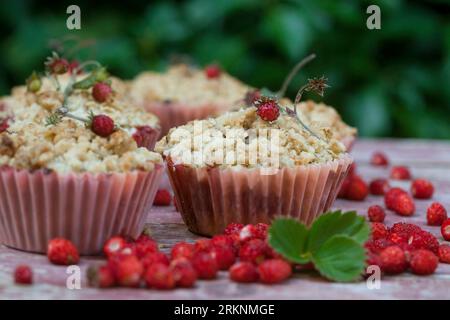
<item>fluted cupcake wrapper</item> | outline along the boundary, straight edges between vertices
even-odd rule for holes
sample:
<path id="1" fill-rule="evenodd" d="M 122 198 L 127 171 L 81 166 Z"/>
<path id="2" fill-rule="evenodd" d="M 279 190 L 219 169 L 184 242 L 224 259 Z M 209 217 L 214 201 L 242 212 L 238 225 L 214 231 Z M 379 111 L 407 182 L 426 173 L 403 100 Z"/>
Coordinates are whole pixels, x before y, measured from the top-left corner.
<path id="1" fill-rule="evenodd" d="M 351 151 L 356 140 L 356 136 L 349 136 L 345 137 L 340 140 L 344 145 L 346 148 L 347 152 L 349 152 Z"/>
<path id="2" fill-rule="evenodd" d="M 100 253 L 105 241 L 112 236 L 119 234 L 124 234 L 136 237 L 142 230 L 146 216 L 152 204 L 163 168 L 160 164 L 153 171 L 149 172 L 138 171 L 127 173 L 99 174 L 81 173 L 60 174 L 43 170 L 38 170 L 33 172 L 6 167 L 0 168 L 0 242 L 8 246 L 22 250 L 36 252 L 46 252 L 48 241 L 56 237 L 61 237 L 71 240 L 77 247 L 81 255 L 90 255 Z"/>
<path id="3" fill-rule="evenodd" d="M 233 222 L 246 224 L 265 223 L 270 223 L 275 216 L 289 216 L 309 225 L 321 214 L 327 211 L 332 204 L 353 160 L 350 156 L 346 155 L 339 159 L 325 164 L 300 166 L 293 168 L 283 168 L 271 175 L 266 175 L 259 169 L 246 169 L 194 168 L 182 165 L 175 165 L 170 158 L 166 158 L 168 172 L 180 212 L 190 231 L 198 234 L 210 236 L 221 233 L 228 224 Z"/>
<path id="4" fill-rule="evenodd" d="M 179 103 L 150 102 L 149 102 L 144 105 L 146 110 L 155 114 L 160 119 L 161 133 L 161 137 L 166 135 L 170 129 L 187 123 L 192 120 L 203 119 L 216 115 L 225 110 L 223 106 L 212 104 L 207 104 L 196 106 L 189 106 Z"/>

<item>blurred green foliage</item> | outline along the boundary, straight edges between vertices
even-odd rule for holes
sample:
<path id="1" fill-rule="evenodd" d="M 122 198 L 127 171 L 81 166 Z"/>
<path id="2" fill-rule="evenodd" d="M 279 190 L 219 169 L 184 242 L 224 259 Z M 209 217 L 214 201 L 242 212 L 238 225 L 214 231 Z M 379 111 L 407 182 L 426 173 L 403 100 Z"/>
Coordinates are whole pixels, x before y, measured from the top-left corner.
<path id="1" fill-rule="evenodd" d="M 164 69 L 172 59 L 189 60 L 201 65 L 216 61 L 232 74 L 252 85 L 277 90 L 292 66 L 308 53 L 315 52 L 319 57 L 301 72 L 289 88 L 289 95 L 293 97 L 297 88 L 309 77 L 327 75 L 331 86 L 323 101 L 338 108 L 347 122 L 358 127 L 361 135 L 438 138 L 450 138 L 450 4 L 444 0 L 415 1 L 397 0 L 370 1 L 330 0 L 317 1 L 233 0 L 148 1 L 127 0 L 115 3 L 108 1 L 37 1 L 15 0 L 2 5 L 0 11 L 0 23 L 3 34 L 0 41 L 0 94 L 6 94 L 11 86 L 22 83 L 32 69 L 41 69 L 41 63 L 48 54 L 52 39 L 67 39 L 66 45 L 72 47 L 77 43 L 91 46 L 78 51 L 74 57 L 81 59 L 94 58 L 109 66 L 112 73 L 128 78 L 145 69 Z M 66 29 L 66 7 L 74 3 L 80 5 L 82 13 L 82 31 L 70 31 Z M 381 6 L 382 30 L 368 30 L 366 26 L 366 7 L 372 3 Z"/>

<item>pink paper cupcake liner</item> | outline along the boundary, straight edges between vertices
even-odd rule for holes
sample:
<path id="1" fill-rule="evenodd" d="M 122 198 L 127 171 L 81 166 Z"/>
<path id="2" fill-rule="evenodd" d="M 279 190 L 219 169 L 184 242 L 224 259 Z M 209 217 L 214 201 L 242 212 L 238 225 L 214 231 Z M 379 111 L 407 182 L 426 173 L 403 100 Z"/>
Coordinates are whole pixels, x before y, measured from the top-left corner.
<path id="1" fill-rule="evenodd" d="M 350 156 L 346 155 L 341 158 L 326 164 L 301 166 L 294 168 L 282 168 L 272 175 L 263 175 L 259 169 L 249 169 L 239 170 L 215 168 L 193 168 L 183 165 L 174 165 L 171 159 L 167 159 L 168 172 L 181 214 L 190 231 L 199 234 L 209 236 L 221 233 L 228 224 L 233 222 L 246 224 L 265 223 L 270 223 L 275 216 L 289 216 L 309 225 L 321 214 L 327 211 L 336 199 L 337 193 L 353 161 Z"/>
<path id="2" fill-rule="evenodd" d="M 349 152 L 351 151 L 356 140 L 356 136 L 349 136 L 342 138 L 341 141 L 344 145 L 346 148 L 347 152 Z"/>
<path id="3" fill-rule="evenodd" d="M 84 255 L 91 255 L 100 253 L 105 241 L 112 236 L 119 234 L 124 234 L 136 237 L 142 231 L 146 216 L 152 204 L 163 168 L 160 164 L 151 172 L 136 171 L 128 173 L 98 174 L 83 173 L 79 174 L 72 173 L 64 174 L 42 170 L 38 170 L 33 172 L 6 167 L 0 168 L 0 242 L 8 246 L 22 250 L 41 253 L 46 252 L 48 241 L 56 237 L 61 237 L 71 240 L 77 247 L 80 253 Z"/>
<path id="4" fill-rule="evenodd" d="M 211 104 L 207 104 L 199 106 L 188 106 L 183 104 L 177 103 L 150 102 L 145 105 L 146 110 L 155 114 L 160 120 L 161 132 L 160 137 L 165 136 L 171 128 L 185 124 L 192 120 L 208 118 L 210 116 L 217 115 L 226 109 L 222 106 Z"/>

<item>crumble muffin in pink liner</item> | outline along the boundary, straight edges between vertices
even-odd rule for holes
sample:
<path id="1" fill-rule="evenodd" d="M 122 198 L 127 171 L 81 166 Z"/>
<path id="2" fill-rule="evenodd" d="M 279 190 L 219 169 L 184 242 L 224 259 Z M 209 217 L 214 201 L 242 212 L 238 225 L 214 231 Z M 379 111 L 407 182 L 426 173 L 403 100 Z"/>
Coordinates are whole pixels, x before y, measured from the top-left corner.
<path id="1" fill-rule="evenodd" d="M 131 118 L 141 115 L 147 120 L 155 117 L 131 108 L 121 108 L 122 102 L 115 96 L 100 104 L 94 100 L 89 89 L 72 91 L 65 99 L 61 95 L 61 90 L 53 86 L 44 78 L 42 86 L 37 92 L 30 92 L 25 88 L 16 88 L 8 103 L 11 114 L 6 130 L 0 131 L 0 241 L 7 246 L 32 252 L 46 252 L 48 240 L 57 237 L 64 237 L 74 242 L 81 254 L 99 254 L 106 239 L 118 234 L 137 236 L 142 230 L 145 218 L 153 201 L 163 169 L 162 156 L 149 150 L 150 140 L 145 134 L 141 134 L 142 141 L 136 140 L 134 125 L 129 124 Z M 94 132 L 93 125 L 87 125 L 84 119 L 88 119 L 90 111 L 113 118 L 116 125 L 109 134 L 99 135 Z M 55 120 L 51 117 L 63 105 L 67 106 L 69 112 Z M 64 75 L 59 82 L 64 83 Z"/>
<path id="2" fill-rule="evenodd" d="M 243 110 L 226 113 L 218 118 L 191 122 L 184 126 L 171 130 L 167 136 L 158 142 L 155 149 L 165 157 L 169 176 L 180 212 L 189 229 L 195 233 L 211 236 L 222 232 L 229 223 L 236 222 L 245 224 L 262 222 L 269 223 L 276 215 L 283 215 L 295 218 L 309 225 L 319 216 L 330 208 L 353 160 L 345 151 L 345 147 L 338 141 L 332 138 L 329 130 L 320 130 L 320 138 L 313 136 L 302 128 L 294 118 L 283 115 L 273 122 L 265 122 L 256 115 L 256 108 L 251 107 Z M 222 161 L 213 154 L 228 144 L 237 146 L 238 154 L 249 153 L 256 150 L 260 156 L 268 153 L 277 154 L 277 165 L 272 167 L 272 172 L 264 169 L 270 167 L 268 158 L 258 156 L 256 162 L 250 163 L 248 157 L 233 156 L 232 151 L 224 149 Z M 276 129 L 279 134 L 279 141 L 271 151 L 264 145 L 275 135 L 263 133 L 265 129 Z"/>
<path id="3" fill-rule="evenodd" d="M 219 73 L 217 77 L 208 77 L 203 69 L 198 69 L 182 64 L 171 66 L 166 73 L 148 72 L 141 73 L 131 82 L 129 96 L 134 103 L 155 114 L 159 117 L 161 126 L 161 136 L 166 135 L 170 128 L 182 125 L 192 120 L 199 119 L 204 119 L 210 116 L 218 115 L 228 110 L 239 101 L 243 101 L 246 94 L 251 88 L 223 71 Z"/>

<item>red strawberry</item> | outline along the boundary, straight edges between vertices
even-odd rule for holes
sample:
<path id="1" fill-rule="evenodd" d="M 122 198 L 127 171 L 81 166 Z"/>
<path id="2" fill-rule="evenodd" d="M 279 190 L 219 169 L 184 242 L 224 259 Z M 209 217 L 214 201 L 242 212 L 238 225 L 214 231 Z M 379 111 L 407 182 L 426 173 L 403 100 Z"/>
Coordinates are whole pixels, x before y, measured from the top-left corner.
<path id="1" fill-rule="evenodd" d="M 14 274 L 14 279 L 16 284 L 27 285 L 29 285 L 33 283 L 33 273 L 30 267 L 26 265 L 20 265 L 16 267 Z"/>
<path id="2" fill-rule="evenodd" d="M 190 261 L 185 258 L 178 258 L 171 261 L 170 268 L 174 276 L 175 281 L 177 286 L 186 288 L 191 287 L 194 285 L 197 279 L 197 274 Z"/>
<path id="3" fill-rule="evenodd" d="M 91 130 L 96 134 L 99 136 L 103 137 L 107 137 L 111 135 L 114 131 L 115 130 L 115 126 L 114 122 L 109 116 L 100 114 L 101 115 L 96 115 L 92 117 L 91 126 Z"/>
<path id="4" fill-rule="evenodd" d="M 141 241 L 136 241 L 135 246 L 135 253 L 138 258 L 142 258 L 148 255 L 148 254 L 158 252 L 159 250 L 158 244 L 153 240 L 151 239 L 147 239 L 149 240 Z"/>
<path id="5" fill-rule="evenodd" d="M 213 64 L 206 66 L 204 72 L 205 70 L 205 74 L 208 79 L 214 79 L 220 77 L 221 73 L 221 69 L 218 65 L 214 64 Z"/>
<path id="6" fill-rule="evenodd" d="M 196 241 L 194 245 L 196 251 L 204 251 L 208 252 L 212 249 L 213 245 L 211 240 L 209 239 L 200 239 Z"/>
<path id="7" fill-rule="evenodd" d="M 104 102 L 109 98 L 112 93 L 112 89 L 109 84 L 99 82 L 94 85 L 92 91 L 92 95 L 95 100 L 96 101 L 100 103 Z"/>
<path id="8" fill-rule="evenodd" d="M 395 166 L 391 168 L 391 173 L 390 177 L 393 179 L 402 180 L 407 180 L 411 179 L 411 175 L 409 169 L 405 166 Z"/>
<path id="9" fill-rule="evenodd" d="M 229 274 L 231 281 L 246 283 L 256 282 L 257 281 L 259 277 L 257 269 L 257 267 L 253 264 L 249 262 L 239 262 L 230 267 Z"/>
<path id="10" fill-rule="evenodd" d="M 411 192 L 414 198 L 423 199 L 430 199 L 432 196 L 434 192 L 434 188 L 433 184 L 429 181 L 425 179 L 417 179 L 412 182 L 411 187 Z"/>
<path id="11" fill-rule="evenodd" d="M 171 257 L 173 260 L 179 258 L 185 258 L 190 259 L 193 257 L 195 250 L 195 246 L 192 244 L 185 242 L 179 242 L 174 245 L 171 250 Z"/>
<path id="12" fill-rule="evenodd" d="M 383 208 L 381 206 L 377 205 L 373 205 L 368 208 L 368 215 L 369 221 L 373 222 L 377 222 L 381 223 L 384 221 L 385 217 L 385 212 Z"/>
<path id="13" fill-rule="evenodd" d="M 405 194 L 399 194 L 395 199 L 393 205 L 393 211 L 402 216 L 410 216 L 414 214 L 415 210 L 415 205 L 413 200 L 408 194 L 404 193 Z"/>
<path id="14" fill-rule="evenodd" d="M 292 272 L 292 268 L 290 264 L 283 260 L 279 259 L 270 259 L 272 260 L 267 260 L 258 265 L 258 271 L 261 282 L 268 284 L 272 284 L 281 282 L 285 280 L 291 276 Z"/>
<path id="15" fill-rule="evenodd" d="M 145 280 L 147 287 L 152 288 L 163 290 L 173 289 L 175 287 L 176 283 L 174 275 L 170 267 L 165 264 L 161 263 L 155 263 L 150 266 L 145 273 Z"/>
<path id="16" fill-rule="evenodd" d="M 386 227 L 383 223 L 375 222 L 374 221 L 371 225 L 371 235 L 373 240 L 375 240 L 385 238 L 388 236 L 388 231 Z"/>
<path id="17" fill-rule="evenodd" d="M 210 251 L 210 252 L 215 259 L 220 270 L 227 270 L 233 265 L 236 260 L 236 258 L 234 250 L 232 246 L 216 245 L 215 246 L 214 245 Z"/>
<path id="18" fill-rule="evenodd" d="M 383 195 L 391 188 L 387 179 L 376 179 L 372 181 L 371 181 L 369 185 L 370 193 L 374 195 Z"/>
<path id="19" fill-rule="evenodd" d="M 62 238 L 56 238 L 51 240 L 48 244 L 47 252 L 47 256 L 50 262 L 54 264 L 63 265 L 68 265 L 77 264 L 79 261 L 79 254 L 77 249 L 74 244 L 70 241 L 66 239 Z"/>
<path id="20" fill-rule="evenodd" d="M 119 252 L 124 248 L 126 247 L 127 243 L 127 242 L 123 237 L 119 236 L 115 236 L 106 241 L 106 242 L 103 248 L 103 251 L 106 256 L 109 257 Z"/>
<path id="21" fill-rule="evenodd" d="M 450 241 L 450 219 L 447 219 L 442 223 L 441 228 L 441 233 L 443 237 L 446 241 Z"/>
<path id="22" fill-rule="evenodd" d="M 151 252 L 146 254 L 141 260 L 142 264 L 144 268 L 145 269 L 149 268 L 152 265 L 158 263 L 168 265 L 170 264 L 168 257 L 162 252 L 156 251 L 158 252 Z"/>
<path id="23" fill-rule="evenodd" d="M 239 254 L 241 261 L 247 261 L 256 264 L 258 264 L 264 261 L 268 252 L 268 246 L 266 242 L 260 239 L 253 239 L 245 243 L 244 243 L 240 249 Z"/>
<path id="24" fill-rule="evenodd" d="M 438 254 L 440 262 L 450 264 L 450 245 L 445 244 L 441 244 L 439 247 Z"/>
<path id="25" fill-rule="evenodd" d="M 380 152 L 374 152 L 371 159 L 371 164 L 377 166 L 387 166 L 389 163 L 389 161 L 387 157 L 384 153 Z"/>
<path id="26" fill-rule="evenodd" d="M 408 193 L 404 190 L 400 188 L 395 187 L 390 189 L 388 190 L 390 191 L 386 192 L 384 199 L 386 207 L 391 210 L 394 210 L 394 206 L 397 196 L 401 194 L 406 194 Z"/>
<path id="27" fill-rule="evenodd" d="M 172 197 L 169 191 L 165 189 L 161 189 L 157 191 L 153 204 L 153 205 L 158 206 L 169 206 L 171 203 Z"/>
<path id="28" fill-rule="evenodd" d="M 420 249 L 421 250 L 414 251 L 411 256 L 410 263 L 411 270 L 414 274 L 421 275 L 428 275 L 434 273 L 438 265 L 439 260 L 437 256 L 432 252 L 428 250 Z"/>
<path id="29" fill-rule="evenodd" d="M 427 221 L 428 225 L 435 226 L 441 226 L 443 222 L 447 219 L 447 212 L 443 205 L 437 202 L 435 202 L 430 205 L 427 210 Z"/>
<path id="30" fill-rule="evenodd" d="M 226 235 L 239 234 L 240 232 L 244 226 L 243 224 L 237 223 L 231 223 L 225 228 L 224 233 Z"/>
<path id="31" fill-rule="evenodd" d="M 254 102 L 254 104 L 257 108 L 257 114 L 262 120 L 271 122 L 277 120 L 280 114 L 279 108 L 280 110 L 280 108 L 276 100 L 270 98 L 264 97 L 262 97 Z"/>
<path id="32" fill-rule="evenodd" d="M 363 201 L 367 196 L 369 192 L 368 187 L 365 181 L 360 177 L 356 175 L 354 175 L 349 178 L 349 183 L 345 198 L 349 200 L 358 201 Z"/>
<path id="33" fill-rule="evenodd" d="M 219 271 L 219 267 L 217 264 L 216 260 L 211 253 L 204 251 L 200 251 L 195 253 L 191 261 L 192 265 L 196 271 L 199 278 L 202 279 L 214 279 Z"/>
<path id="34" fill-rule="evenodd" d="M 406 256 L 404 252 L 400 247 L 396 246 L 390 246 L 385 249 L 380 253 L 379 258 L 380 265 L 382 270 L 387 273 L 392 274 L 396 274 L 401 273 L 405 271 L 407 267 L 407 261 Z"/>
<path id="35" fill-rule="evenodd" d="M 122 286 L 131 287 L 138 287 L 140 283 L 142 274 L 144 270 L 143 265 L 136 256 L 132 255 L 115 255 L 109 260 L 108 264 L 112 271 L 118 284 Z"/>
<path id="36" fill-rule="evenodd" d="M 88 282 L 90 286 L 95 287 L 104 288 L 113 287 L 116 283 L 113 271 L 112 270 L 109 265 L 103 265 L 99 267 L 95 266 L 90 266 L 87 271 Z"/>
<path id="37" fill-rule="evenodd" d="M 342 199 L 346 199 L 347 194 L 349 189 L 350 183 L 350 179 L 351 175 L 349 174 L 343 181 L 338 193 L 337 197 Z"/>

